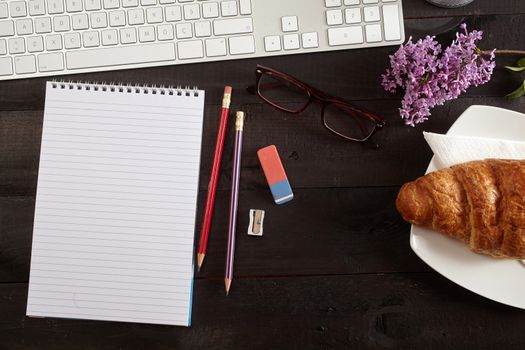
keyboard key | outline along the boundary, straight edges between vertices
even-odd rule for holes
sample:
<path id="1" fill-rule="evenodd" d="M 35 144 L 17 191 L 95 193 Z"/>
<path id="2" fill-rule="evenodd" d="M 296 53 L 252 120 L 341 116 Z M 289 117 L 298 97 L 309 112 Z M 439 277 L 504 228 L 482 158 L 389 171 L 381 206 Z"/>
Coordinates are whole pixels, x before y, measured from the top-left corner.
<path id="1" fill-rule="evenodd" d="M 304 33 L 302 34 L 302 38 L 303 48 L 316 48 L 319 46 L 318 37 L 318 33 L 316 32 L 307 32 L 309 33 Z"/>
<path id="2" fill-rule="evenodd" d="M 352 24 L 361 23 L 362 19 L 361 16 L 361 12 L 360 8 L 350 8 L 345 10 L 345 19 L 347 24 Z"/>
<path id="3" fill-rule="evenodd" d="M 31 55 L 26 55 L 28 56 L 21 56 L 15 57 L 14 61 L 15 63 L 15 72 L 18 74 L 22 74 L 35 73 L 36 71 L 36 61 L 35 56 Z"/>
<path id="4" fill-rule="evenodd" d="M 138 6 L 138 0 L 122 0 L 122 7 L 128 8 L 129 7 L 134 7 Z"/>
<path id="5" fill-rule="evenodd" d="M 157 34 L 158 40 L 162 41 L 163 40 L 173 40 L 174 38 L 174 34 L 173 25 L 169 24 L 165 24 L 163 25 L 159 25 L 157 28 Z"/>
<path id="6" fill-rule="evenodd" d="M 182 41 L 177 43 L 179 59 L 183 60 L 186 59 L 191 59 L 200 58 L 204 57 L 204 52 L 203 45 L 201 40 L 195 40 L 191 41 Z"/>
<path id="7" fill-rule="evenodd" d="M 137 25 L 144 24 L 145 22 L 144 13 L 143 9 L 136 9 L 132 10 L 128 10 L 128 24 L 133 25 Z"/>
<path id="8" fill-rule="evenodd" d="M 44 51 L 44 47 L 43 38 L 40 36 L 35 36 L 31 37 L 28 37 L 26 42 L 27 46 L 27 51 L 31 53 Z"/>
<path id="9" fill-rule="evenodd" d="M 127 46 L 77 51 L 66 52 L 66 58 L 67 68 L 72 70 L 76 69 L 102 67 L 122 65 L 130 65 L 144 63 L 175 61 L 175 47 L 173 43 L 160 43 L 158 44 L 150 44 L 146 46 Z"/>
<path id="10" fill-rule="evenodd" d="M 88 23 L 88 15 L 84 13 L 83 14 L 79 14 L 72 16 L 72 26 L 74 30 L 85 30 L 89 28 Z"/>
<path id="11" fill-rule="evenodd" d="M 155 41 L 156 37 L 155 36 L 155 31 L 153 26 L 143 26 L 145 27 L 140 27 L 138 32 L 139 34 L 139 41 L 142 42 L 151 42 Z"/>
<path id="12" fill-rule="evenodd" d="M 245 17 L 243 18 L 230 19 L 222 20 L 216 20 L 213 22 L 214 30 L 214 35 L 223 35 L 238 34 L 249 33 L 253 32 L 253 23 L 252 18 Z"/>
<path id="13" fill-rule="evenodd" d="M 62 36 L 60 35 L 53 34 L 51 35 L 47 35 L 45 38 L 46 45 L 46 49 L 49 51 L 60 50 L 62 49 Z"/>
<path id="14" fill-rule="evenodd" d="M 12 38 L 8 40 L 9 53 L 12 54 L 17 54 L 24 53 L 25 51 L 25 40 L 22 38 Z"/>
<path id="15" fill-rule="evenodd" d="M 99 12 L 95 13 L 91 13 L 91 28 L 96 29 L 102 28 L 106 28 L 108 26 L 106 13 L 104 12 Z"/>
<path id="16" fill-rule="evenodd" d="M 118 34 L 117 30 L 113 29 L 109 29 L 111 30 L 105 30 L 101 32 L 102 41 L 102 45 L 105 46 L 117 45 L 118 43 Z"/>
<path id="17" fill-rule="evenodd" d="M 14 25 L 13 21 L 0 21 L 0 37 L 11 36 L 13 36 L 15 33 Z"/>
<path id="18" fill-rule="evenodd" d="M 295 50 L 300 48 L 299 34 L 288 34 L 283 36 L 283 45 L 285 50 Z"/>
<path id="19" fill-rule="evenodd" d="M 13 1 L 9 3 L 10 10 L 10 14 L 12 18 L 23 17 L 27 15 L 27 11 L 26 2 L 24 1 Z"/>
<path id="20" fill-rule="evenodd" d="M 42 54 L 38 56 L 38 70 L 41 72 L 46 72 L 59 71 L 64 70 L 64 58 L 62 52 L 56 53 L 50 53 Z"/>
<path id="21" fill-rule="evenodd" d="M 16 30 L 18 35 L 28 35 L 33 33 L 33 23 L 31 19 L 30 18 L 26 18 L 24 19 L 20 19 L 16 21 Z"/>
<path id="22" fill-rule="evenodd" d="M 187 39 L 192 37 L 193 35 L 191 23 L 181 23 L 176 25 L 176 37 L 179 39 Z"/>
<path id="23" fill-rule="evenodd" d="M 156 5 L 156 0 L 141 0 L 141 5 L 145 6 L 149 6 Z"/>
<path id="24" fill-rule="evenodd" d="M 298 31 L 298 21 L 297 16 L 286 16 L 281 18 L 281 23 L 282 31 L 285 32 L 289 32 Z"/>
<path id="25" fill-rule="evenodd" d="M 202 4 L 203 19 L 204 18 L 215 18 L 219 17 L 219 10 L 218 3 L 216 2 L 206 2 Z"/>
<path id="26" fill-rule="evenodd" d="M 200 9 L 199 4 L 187 4 L 189 5 L 184 5 L 184 18 L 187 20 L 191 20 L 200 19 Z"/>
<path id="27" fill-rule="evenodd" d="M 3 19 L 8 18 L 8 4 L 6 2 L 2 2 L 1 4 L 0 2 L 0 19 Z"/>
<path id="28" fill-rule="evenodd" d="M 153 7 L 155 8 L 148 8 L 146 11 L 146 18 L 148 23 L 152 24 L 157 23 L 161 23 L 163 20 L 163 12 L 162 8 L 158 7 Z"/>
<path id="29" fill-rule="evenodd" d="M 83 46 L 87 48 L 92 47 L 96 47 L 100 45 L 99 32 L 97 31 L 86 31 L 88 32 L 83 32 L 82 35 Z"/>
<path id="30" fill-rule="evenodd" d="M 119 0 L 103 0 L 103 3 L 104 9 L 118 9 L 120 4 L 119 5 Z"/>
<path id="31" fill-rule="evenodd" d="M 379 24 L 372 24 L 370 25 L 366 25 L 365 28 L 366 41 L 371 43 L 375 42 L 379 42 L 382 40 L 381 29 L 381 25 Z"/>
<path id="32" fill-rule="evenodd" d="M 29 0 L 28 3 L 29 15 L 31 16 L 35 16 L 44 15 L 45 13 L 45 7 L 44 0 Z M 1 4 L 0 7 L 1 9 Z M 1 14 L 0 17 L 1 19 Z"/>
<path id="33" fill-rule="evenodd" d="M 196 37 L 207 37 L 211 36 L 211 26 L 210 22 L 206 21 L 199 21 L 201 22 L 197 22 L 194 24 L 195 34 Z"/>
<path id="34" fill-rule="evenodd" d="M 213 39 L 210 39 L 206 40 L 206 55 L 209 57 L 226 56 L 227 52 L 226 43 L 226 39 L 222 38 L 217 38 Z"/>
<path id="35" fill-rule="evenodd" d="M 12 61 L 11 57 L 2 57 L 4 58 L 0 58 L 0 76 L 12 75 L 13 73 Z"/>
<path id="36" fill-rule="evenodd" d="M 6 55 L 7 53 L 7 43 L 5 39 L 0 39 L 0 55 Z"/>
<path id="37" fill-rule="evenodd" d="M 279 51 L 281 50 L 281 45 L 280 36 L 266 36 L 264 39 L 265 50 L 268 52 Z"/>
<path id="38" fill-rule="evenodd" d="M 235 1 L 222 1 L 221 4 L 221 10 L 222 16 L 226 17 L 231 16 L 237 16 L 238 13 L 237 8 L 237 2 Z"/>
<path id="39" fill-rule="evenodd" d="M 109 23 L 111 27 L 117 27 L 124 26 L 126 23 L 126 16 L 124 11 L 113 11 L 109 13 Z"/>
<path id="40" fill-rule="evenodd" d="M 125 29 L 120 29 L 120 39 L 122 44 L 130 44 L 135 43 L 137 42 L 136 33 L 136 29 L 134 28 L 123 28 Z"/>
<path id="41" fill-rule="evenodd" d="M 397 4 L 391 5 L 384 5 L 382 8 L 383 12 L 384 32 L 385 40 L 389 41 L 396 40 L 400 40 L 401 38 L 400 22 L 399 13 L 399 8 Z"/>
<path id="42" fill-rule="evenodd" d="M 354 44 L 363 43 L 363 31 L 361 26 L 353 26 L 349 27 L 332 28 L 328 29 L 328 40 L 330 46 L 334 46 Z"/>
<path id="43" fill-rule="evenodd" d="M 344 5 L 347 6 L 358 5 L 360 4 L 360 0 L 344 0 Z M 396 1 L 398 0 L 394 0 Z"/>
<path id="44" fill-rule="evenodd" d="M 102 7 L 101 0 L 84 0 L 85 4 L 85 10 L 88 11 L 97 11 L 102 9 Z"/>
<path id="45" fill-rule="evenodd" d="M 231 55 L 235 55 L 255 53 L 255 41 L 253 36 L 240 36 L 236 37 L 229 37 L 229 47 Z"/>
<path id="46" fill-rule="evenodd" d="M 53 27 L 55 32 L 59 32 L 68 31 L 70 30 L 70 17 L 68 16 L 56 16 L 54 17 L 53 18 Z"/>
<path id="47" fill-rule="evenodd" d="M 182 14 L 180 6 L 176 5 L 178 6 L 169 6 L 165 8 L 165 17 L 167 22 L 180 21 L 182 20 Z"/>
<path id="48" fill-rule="evenodd" d="M 159 0 L 160 4 L 171 4 L 175 3 L 175 0 L 160 0 L 160 2 Z"/>
<path id="49" fill-rule="evenodd" d="M 49 17 L 38 17 L 40 18 L 36 18 L 34 23 L 35 27 L 35 32 L 38 34 L 50 33 L 51 31 L 51 18 Z"/>
<path id="50" fill-rule="evenodd" d="M 371 7 L 367 7 L 363 8 L 365 22 L 379 21 L 380 20 L 380 16 L 379 7 L 377 6 L 373 6 Z"/>
<path id="51" fill-rule="evenodd" d="M 47 8 L 48 14 L 59 14 L 64 13 L 64 1 L 62 0 L 47 0 Z"/>
<path id="52" fill-rule="evenodd" d="M 377 0 L 363 0 L 363 4 L 372 4 L 380 2 Z"/>
<path id="53" fill-rule="evenodd" d="M 81 47 L 81 38 L 80 33 L 66 33 L 64 36 L 64 45 L 66 49 L 77 49 Z"/>
<path id="54" fill-rule="evenodd" d="M 248 15 L 252 14 L 252 9 L 251 0 L 239 0 L 239 11 L 241 15 Z"/>
<path id="55" fill-rule="evenodd" d="M 83 8 L 82 0 L 66 0 L 66 11 L 70 13 L 79 12 L 80 12 L 84 9 Z"/>
<path id="56" fill-rule="evenodd" d="M 329 26 L 334 25 L 339 25 L 343 24 L 343 14 L 341 10 L 330 10 L 326 11 L 326 17 L 327 23 Z"/>
<path id="57" fill-rule="evenodd" d="M 325 0 L 325 6 L 329 8 L 332 7 L 336 7 L 341 6 L 341 0 Z"/>

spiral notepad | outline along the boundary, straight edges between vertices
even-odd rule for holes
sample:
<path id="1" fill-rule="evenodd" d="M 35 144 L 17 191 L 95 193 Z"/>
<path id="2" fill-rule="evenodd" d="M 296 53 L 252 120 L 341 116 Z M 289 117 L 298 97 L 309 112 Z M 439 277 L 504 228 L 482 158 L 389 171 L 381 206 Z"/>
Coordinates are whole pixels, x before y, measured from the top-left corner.
<path id="1" fill-rule="evenodd" d="M 30 278 L 27 308 L 27 316 L 56 317 L 179 325 L 190 326 L 193 276 L 193 248 L 203 121 L 204 91 L 193 89 L 154 88 L 93 84 L 48 82 L 47 86 L 35 211 Z"/>

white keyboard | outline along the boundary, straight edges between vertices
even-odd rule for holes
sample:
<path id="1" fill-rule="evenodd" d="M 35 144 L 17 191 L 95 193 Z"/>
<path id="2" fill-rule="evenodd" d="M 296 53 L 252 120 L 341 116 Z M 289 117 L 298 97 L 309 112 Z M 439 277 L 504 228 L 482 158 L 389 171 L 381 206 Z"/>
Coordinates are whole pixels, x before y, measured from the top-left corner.
<path id="1" fill-rule="evenodd" d="M 120 69 L 214 61 L 277 55 L 283 55 L 401 44 L 405 40 L 401 0 L 27 0 L 0 0 L 0 80 L 4 80 Z"/>

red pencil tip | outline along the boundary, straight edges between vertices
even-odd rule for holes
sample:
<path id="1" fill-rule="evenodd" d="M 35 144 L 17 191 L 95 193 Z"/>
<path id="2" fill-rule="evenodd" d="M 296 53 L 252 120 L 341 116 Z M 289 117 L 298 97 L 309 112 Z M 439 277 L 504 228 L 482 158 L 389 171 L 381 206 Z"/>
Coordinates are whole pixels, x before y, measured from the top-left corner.
<path id="1" fill-rule="evenodd" d="M 199 253 L 197 256 L 197 262 L 198 272 L 200 272 L 201 268 L 202 267 L 205 256 L 205 254 Z"/>

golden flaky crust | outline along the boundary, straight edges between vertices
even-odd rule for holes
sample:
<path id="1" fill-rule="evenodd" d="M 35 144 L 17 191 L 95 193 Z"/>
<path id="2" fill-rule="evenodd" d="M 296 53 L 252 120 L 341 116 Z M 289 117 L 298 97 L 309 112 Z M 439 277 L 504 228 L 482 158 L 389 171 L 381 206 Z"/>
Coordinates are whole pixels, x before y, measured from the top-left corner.
<path id="1" fill-rule="evenodd" d="M 487 160 L 467 162 L 434 172 L 428 174 L 402 186 L 396 202 L 396 206 L 404 219 L 413 224 L 426 226 L 462 241 L 468 245 L 472 251 L 497 257 L 525 259 L 525 160 L 511 160 L 487 159 Z"/>

